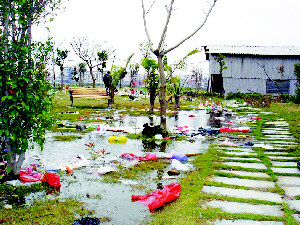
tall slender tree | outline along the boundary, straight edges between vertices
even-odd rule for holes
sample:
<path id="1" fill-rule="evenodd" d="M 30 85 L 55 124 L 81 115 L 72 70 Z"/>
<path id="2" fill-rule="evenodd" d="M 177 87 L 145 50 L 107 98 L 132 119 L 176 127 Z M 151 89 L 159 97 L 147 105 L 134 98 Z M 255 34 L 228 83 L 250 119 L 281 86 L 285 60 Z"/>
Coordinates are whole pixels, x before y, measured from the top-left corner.
<path id="1" fill-rule="evenodd" d="M 149 33 L 147 23 L 147 13 L 150 11 L 145 8 L 144 0 L 141 0 L 142 6 L 143 17 L 145 32 L 148 39 L 149 45 L 152 53 L 156 55 L 158 62 L 158 68 L 160 76 L 160 92 L 159 97 L 161 113 L 160 115 L 161 123 L 161 128 L 166 132 L 167 128 L 166 119 L 166 106 L 167 106 L 165 97 L 166 89 L 166 79 L 164 69 L 163 59 L 165 55 L 175 49 L 193 36 L 203 27 L 207 20 L 209 16 L 217 1 L 218 0 L 212 0 L 207 11 L 203 20 L 200 24 L 192 33 L 172 47 L 165 49 L 165 41 L 170 20 L 173 10 L 175 0 L 170 0 L 170 4 L 166 7 L 167 9 L 167 17 L 166 22 L 161 35 L 157 48 L 154 48 L 152 44 L 152 40 Z"/>
<path id="2" fill-rule="evenodd" d="M 58 67 L 59 65 L 61 77 L 61 90 L 63 89 L 64 85 L 64 66 L 65 60 L 68 56 L 69 50 L 65 49 L 66 50 L 61 50 L 57 48 L 56 53 L 57 51 L 57 56 L 55 62 Z"/>
<path id="3" fill-rule="evenodd" d="M 46 65 L 50 58 L 49 54 L 52 49 L 50 41 L 44 43 L 32 42 L 31 27 L 33 24 L 39 21 L 59 6 L 60 0 L 31 0 L 27 1 L 17 0 L 0 0 L 0 81 L 0 138 L 7 148 L 8 160 L 8 171 L 15 175 L 19 174 L 20 168 L 25 158 L 25 153 L 29 147 L 31 141 L 35 141 L 42 146 L 45 140 L 44 135 L 46 129 L 52 124 L 51 116 L 52 97 L 50 94 L 51 86 L 46 80 L 48 74 L 46 69 Z"/>

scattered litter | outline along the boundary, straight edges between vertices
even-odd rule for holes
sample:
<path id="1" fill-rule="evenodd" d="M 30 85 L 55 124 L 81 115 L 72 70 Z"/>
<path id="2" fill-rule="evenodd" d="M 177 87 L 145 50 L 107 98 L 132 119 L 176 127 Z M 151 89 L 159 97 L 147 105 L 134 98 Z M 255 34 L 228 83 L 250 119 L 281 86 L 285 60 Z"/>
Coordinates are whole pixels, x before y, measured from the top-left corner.
<path id="1" fill-rule="evenodd" d="M 225 141 L 221 143 L 221 145 L 230 146 L 236 146 L 238 145 L 228 141 Z"/>
<path id="2" fill-rule="evenodd" d="M 138 183 L 134 181 L 128 180 L 119 179 L 120 182 L 126 185 L 137 185 Z"/>
<path id="3" fill-rule="evenodd" d="M 186 155 L 181 153 L 178 153 L 174 151 L 172 151 L 171 154 L 166 156 L 166 158 L 175 159 L 181 161 L 187 161 L 188 159 Z"/>
<path id="4" fill-rule="evenodd" d="M 155 137 L 156 140 L 163 140 L 163 136 L 160 134 L 156 134 Z"/>
<path id="5" fill-rule="evenodd" d="M 37 172 L 37 168 L 36 165 L 33 164 L 31 165 L 25 170 L 20 170 L 20 180 L 24 182 L 35 182 L 40 181 L 43 176 L 43 174 L 38 171 Z"/>
<path id="6" fill-rule="evenodd" d="M 150 194 L 144 195 L 132 195 L 132 201 L 138 201 L 142 204 L 148 206 L 150 212 L 151 210 L 156 209 L 173 200 L 177 198 L 181 192 L 181 188 L 180 184 L 174 182 L 170 184 L 163 187 L 165 188 L 157 190 L 156 191 Z"/>
<path id="7" fill-rule="evenodd" d="M 181 173 L 178 171 L 174 170 L 170 170 L 166 173 L 170 176 L 174 175 L 178 175 Z"/>
<path id="8" fill-rule="evenodd" d="M 41 181 L 44 182 L 48 183 L 51 187 L 61 187 L 60 178 L 57 174 L 49 172 L 46 172 L 42 178 Z"/>
<path id="9" fill-rule="evenodd" d="M 258 120 L 262 119 L 262 117 L 251 117 L 251 120 Z"/>
<path id="10" fill-rule="evenodd" d="M 121 158 L 126 159 L 131 161 L 134 160 L 146 161 L 153 160 L 157 160 L 157 156 L 156 155 L 152 153 L 148 153 L 145 157 L 134 155 L 136 154 L 130 153 L 125 153 L 121 155 Z"/>
<path id="11" fill-rule="evenodd" d="M 91 171 L 94 176 L 95 176 L 108 173 L 114 171 L 116 171 L 116 169 L 110 166 L 106 166 L 104 167 L 100 167 L 102 168 L 95 169 Z"/>
<path id="12" fill-rule="evenodd" d="M 201 127 L 198 129 L 198 131 L 202 136 L 209 135 L 217 135 L 221 133 L 222 132 L 218 129 L 209 128 L 205 129 Z"/>
<path id="13" fill-rule="evenodd" d="M 189 169 L 189 168 L 186 164 L 182 164 L 181 162 L 176 159 L 172 159 L 171 168 L 181 171 L 188 171 Z"/>
<path id="14" fill-rule="evenodd" d="M 7 204 L 3 206 L 5 207 L 3 208 L 8 209 L 12 209 L 12 205 L 9 205 Z"/>
<path id="15" fill-rule="evenodd" d="M 85 125 L 79 126 L 81 125 L 76 125 L 76 129 L 79 130 L 84 131 L 82 130 L 86 130 L 86 126 Z"/>
<path id="16" fill-rule="evenodd" d="M 87 217 L 83 217 L 85 218 L 78 219 L 74 221 L 73 225 L 98 225 L 100 224 L 100 220 L 97 218 Z"/>
<path id="17" fill-rule="evenodd" d="M 220 131 L 223 132 L 230 132 L 228 133 L 235 132 L 249 132 L 250 128 L 248 127 L 231 128 L 229 128 L 231 127 L 224 127 L 220 128 Z"/>
<path id="18" fill-rule="evenodd" d="M 125 144 L 127 141 L 127 137 L 123 136 L 118 137 L 116 136 L 112 136 L 108 138 L 108 142 L 111 144 Z"/>

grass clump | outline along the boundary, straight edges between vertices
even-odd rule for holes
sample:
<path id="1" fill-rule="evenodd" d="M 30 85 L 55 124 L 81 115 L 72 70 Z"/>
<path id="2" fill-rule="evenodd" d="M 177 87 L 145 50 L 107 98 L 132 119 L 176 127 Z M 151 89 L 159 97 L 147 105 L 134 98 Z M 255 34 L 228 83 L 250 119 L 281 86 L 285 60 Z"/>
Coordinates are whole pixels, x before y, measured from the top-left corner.
<path id="1" fill-rule="evenodd" d="M 70 200 L 68 200 L 65 202 L 60 202 L 57 200 L 46 200 L 48 201 L 36 202 L 30 207 L 22 207 L 11 209 L 0 209 L 0 219 L 1 223 L 6 224 L 17 224 L 21 225 L 36 224 L 50 225 L 57 224 L 73 224 L 75 219 L 75 213 L 81 216 L 88 215 L 92 215 L 94 211 L 87 210 L 82 207 L 82 203 Z"/>
<path id="2" fill-rule="evenodd" d="M 72 141 L 77 139 L 81 139 L 82 137 L 83 136 L 71 135 L 57 135 L 55 136 L 54 137 L 55 141 Z"/>

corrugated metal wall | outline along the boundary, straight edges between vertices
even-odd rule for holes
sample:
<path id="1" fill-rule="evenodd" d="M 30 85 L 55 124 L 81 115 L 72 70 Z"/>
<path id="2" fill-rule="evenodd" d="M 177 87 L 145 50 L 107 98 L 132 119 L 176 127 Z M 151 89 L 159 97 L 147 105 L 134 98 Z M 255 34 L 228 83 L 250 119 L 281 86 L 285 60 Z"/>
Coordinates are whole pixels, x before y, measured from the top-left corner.
<path id="1" fill-rule="evenodd" d="M 300 58 L 288 57 L 279 57 L 259 56 L 241 55 L 223 54 L 225 57 L 225 65 L 227 69 L 223 71 L 223 81 L 224 85 L 225 93 L 234 93 L 238 92 L 247 93 L 257 93 L 266 94 L 266 81 L 269 77 L 274 80 L 290 80 L 290 94 L 295 94 L 296 86 L 296 79 L 294 75 L 294 64 L 300 63 Z M 209 54 L 210 69 L 210 74 L 219 74 L 220 69 L 219 64 L 215 59 L 218 54 Z M 284 65 L 284 73 L 280 74 L 276 68 Z M 264 72 L 263 66 L 266 70 Z M 268 75 L 267 77 L 266 72 Z"/>

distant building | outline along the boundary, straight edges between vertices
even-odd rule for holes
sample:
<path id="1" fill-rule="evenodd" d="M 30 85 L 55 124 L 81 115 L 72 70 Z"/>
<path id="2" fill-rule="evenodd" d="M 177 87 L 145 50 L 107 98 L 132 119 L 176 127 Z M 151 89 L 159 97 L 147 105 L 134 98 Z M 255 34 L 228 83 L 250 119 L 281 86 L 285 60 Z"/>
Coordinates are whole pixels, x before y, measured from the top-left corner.
<path id="1" fill-rule="evenodd" d="M 206 60 L 209 60 L 209 76 L 208 89 L 212 92 L 225 93 L 225 94 L 238 92 L 245 93 L 250 93 L 273 94 L 277 95 L 281 93 L 295 95 L 296 87 L 296 78 L 294 74 L 294 64 L 300 63 L 300 47 L 284 47 L 274 46 L 270 47 L 264 46 L 203 46 L 206 56 Z M 226 69 L 220 75 L 220 65 L 215 58 L 219 56 L 219 53 L 226 57 L 224 60 Z"/>

